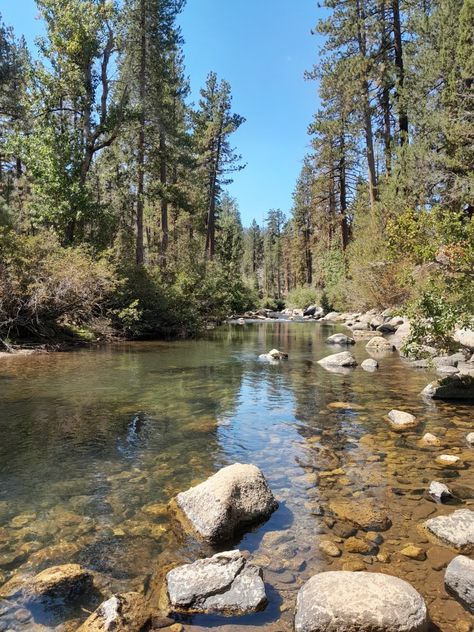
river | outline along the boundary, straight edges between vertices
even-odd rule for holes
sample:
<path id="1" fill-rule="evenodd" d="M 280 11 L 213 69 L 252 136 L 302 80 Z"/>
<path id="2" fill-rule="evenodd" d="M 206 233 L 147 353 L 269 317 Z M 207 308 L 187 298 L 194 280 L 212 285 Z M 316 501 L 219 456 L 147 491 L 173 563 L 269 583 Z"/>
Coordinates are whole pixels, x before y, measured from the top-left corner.
<path id="1" fill-rule="evenodd" d="M 2 359 L 0 366 L 0 584 L 18 574 L 27 576 L 55 563 L 77 562 L 99 573 L 108 591 L 153 590 L 157 575 L 166 564 L 192 560 L 208 552 L 190 538 L 184 538 L 169 521 L 166 505 L 175 494 L 201 481 L 221 467 L 234 462 L 254 463 L 262 469 L 280 504 L 270 520 L 244 536 L 238 547 L 249 550 L 264 570 L 270 604 L 265 611 L 238 619 L 199 616 L 183 621 L 186 630 L 239 629 L 291 630 L 296 590 L 316 571 L 362 565 L 369 570 L 390 573 L 410 581 L 425 597 L 432 620 L 444 632 L 469 630 L 470 616 L 444 591 L 444 566 L 455 555 L 449 548 L 429 541 L 418 526 L 429 516 L 451 512 L 454 507 L 433 504 L 424 494 L 431 480 L 474 487 L 473 451 L 466 447 L 465 435 L 473 429 L 472 406 L 423 401 L 419 392 L 434 377 L 427 371 L 410 369 L 395 352 L 379 358 L 380 370 L 371 374 L 358 367 L 343 374 L 331 373 L 316 363 L 319 358 L 339 350 L 324 343 L 327 336 L 343 329 L 328 324 L 277 322 L 224 326 L 209 333 L 204 340 L 127 343 L 95 349 Z M 343 497 L 356 504 L 367 497 L 388 511 L 393 526 L 369 555 L 346 551 L 347 526 L 329 518 L 328 502 Z M 71 630 L 88 615 L 85 610 L 66 612 L 28 611 L 17 602 L 0 602 L 0 630 Z M 393 408 L 410 411 L 423 423 L 415 431 L 401 435 L 391 431 L 384 416 Z M 463 457 L 463 469 L 444 469 L 435 463 L 435 456 L 446 451 Z M 258 362 L 257 356 L 275 347 L 288 352 L 289 360 L 274 364 Z M 320 540 L 329 537 L 342 549 L 341 557 L 329 558 L 319 548 Z M 412 560 L 399 553 L 410 542 L 426 550 L 426 560 Z M 443 448 L 424 448 L 417 443 L 425 431 L 440 436 Z M 328 464 L 313 471 L 307 464 L 315 446 Z M 351 350 L 359 361 L 369 356 L 362 340 Z"/>

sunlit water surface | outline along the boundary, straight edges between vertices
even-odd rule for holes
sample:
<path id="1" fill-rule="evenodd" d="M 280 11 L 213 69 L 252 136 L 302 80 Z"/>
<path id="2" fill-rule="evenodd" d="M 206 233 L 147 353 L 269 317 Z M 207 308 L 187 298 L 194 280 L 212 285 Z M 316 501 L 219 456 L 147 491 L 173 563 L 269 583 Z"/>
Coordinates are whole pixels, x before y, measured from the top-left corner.
<path id="1" fill-rule="evenodd" d="M 53 564 L 76 562 L 99 573 L 105 595 L 113 591 L 145 590 L 154 597 L 158 575 L 167 564 L 190 560 L 212 552 L 182 535 L 169 520 L 166 505 L 173 495 L 201 481 L 221 467 L 234 462 L 253 463 L 261 467 L 281 505 L 268 522 L 249 533 L 237 545 L 250 551 L 264 569 L 270 604 L 264 612 L 238 619 L 198 616 L 182 621 L 187 629 L 244 629 L 291 630 L 296 590 L 315 572 L 362 561 L 368 570 L 395 574 L 410 581 L 425 596 L 434 624 L 442 630 L 467 632 L 471 618 L 443 589 L 444 566 L 455 554 L 447 548 L 428 541 L 417 525 L 429 516 L 450 512 L 454 507 L 436 506 L 423 493 L 432 479 L 474 488 L 473 453 L 466 446 L 464 436 L 473 429 L 472 406 L 426 402 L 418 395 L 433 375 L 408 368 L 395 352 L 379 359 L 380 370 L 370 375 L 359 367 L 342 375 L 326 371 L 316 360 L 338 350 L 325 344 L 325 338 L 339 328 L 324 324 L 279 322 L 222 327 L 209 334 L 205 340 L 124 344 L 100 349 L 5 359 L 0 361 L 0 584 L 18 574 L 28 576 Z M 368 497 L 387 510 L 393 523 L 378 551 L 390 555 L 389 563 L 379 563 L 374 554 L 364 555 L 344 551 L 345 526 L 328 518 L 327 502 L 346 496 L 356 503 Z M 18 603 L 0 602 L 0 630 L 73 630 L 95 604 L 93 598 L 88 606 L 68 612 L 28 611 Z M 410 411 L 423 422 L 417 431 L 403 437 L 390 431 L 384 418 L 392 407 Z M 462 456 L 464 470 L 444 470 L 435 464 L 436 455 L 447 451 Z M 257 355 L 276 347 L 288 352 L 290 360 L 273 365 L 257 361 Z M 331 537 L 343 551 L 340 558 L 328 558 L 317 548 L 321 539 Z M 422 546 L 428 554 L 425 562 L 406 558 L 399 552 L 408 542 Z M 443 449 L 422 449 L 416 442 L 428 430 L 442 438 Z M 359 361 L 368 356 L 363 340 L 352 349 Z M 349 402 L 352 406 L 330 407 L 336 402 Z"/>

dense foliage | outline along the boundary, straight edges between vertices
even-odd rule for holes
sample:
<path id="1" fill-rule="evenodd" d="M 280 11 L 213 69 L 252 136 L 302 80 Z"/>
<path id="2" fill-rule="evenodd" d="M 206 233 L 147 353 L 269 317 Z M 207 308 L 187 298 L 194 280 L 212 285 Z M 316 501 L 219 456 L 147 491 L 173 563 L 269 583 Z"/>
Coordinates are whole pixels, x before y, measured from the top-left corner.
<path id="1" fill-rule="evenodd" d="M 59 330 L 115 331 L 128 336 L 189 335 L 226 316 L 259 306 L 273 309 L 322 301 L 328 309 L 400 306 L 420 323 L 417 338 L 444 337 L 456 323 L 468 322 L 474 307 L 474 0 L 428 0 L 421 3 L 396 0 L 327 0 L 316 30 L 323 42 L 316 65 L 306 75 L 319 85 L 320 105 L 309 128 L 312 149 L 304 158 L 289 219 L 278 209 L 269 210 L 264 224 L 243 228 L 236 202 L 225 193 L 233 173 L 244 166 L 232 147 L 232 135 L 245 120 L 233 111 L 230 85 L 210 71 L 197 106 L 190 106 L 182 50 L 182 37 L 176 22 L 185 0 L 36 0 L 46 30 L 35 55 L 0 22 L 0 339 L 18 335 L 55 336 Z"/>

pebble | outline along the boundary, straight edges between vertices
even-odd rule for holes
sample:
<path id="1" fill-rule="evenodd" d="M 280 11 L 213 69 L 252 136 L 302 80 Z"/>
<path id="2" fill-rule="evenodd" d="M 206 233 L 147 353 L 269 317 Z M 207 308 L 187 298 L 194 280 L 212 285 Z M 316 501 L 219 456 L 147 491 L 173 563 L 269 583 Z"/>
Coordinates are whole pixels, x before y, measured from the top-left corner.
<path id="1" fill-rule="evenodd" d="M 321 540 L 319 543 L 319 548 L 322 552 L 331 557 L 338 557 L 341 555 L 341 551 L 337 545 L 333 542 L 329 540 Z"/>
<path id="2" fill-rule="evenodd" d="M 460 457 L 454 455 L 444 454 L 436 457 L 436 462 L 440 465 L 447 467 L 455 467 L 461 465 L 461 461 Z"/>
<path id="3" fill-rule="evenodd" d="M 426 552 L 422 548 L 412 544 L 408 544 L 399 552 L 404 556 L 418 561 L 422 561 L 426 560 Z"/>

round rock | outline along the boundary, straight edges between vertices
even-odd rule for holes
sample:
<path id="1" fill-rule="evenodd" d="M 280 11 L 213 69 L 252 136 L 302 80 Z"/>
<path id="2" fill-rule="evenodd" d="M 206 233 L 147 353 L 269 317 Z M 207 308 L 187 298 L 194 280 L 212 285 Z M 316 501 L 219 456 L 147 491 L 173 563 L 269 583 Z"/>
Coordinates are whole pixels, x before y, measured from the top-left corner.
<path id="1" fill-rule="evenodd" d="M 371 358 L 366 358 L 361 364 L 362 369 L 363 369 L 368 372 L 372 372 L 378 369 L 379 365 L 377 361 L 375 359 Z"/>
<path id="2" fill-rule="evenodd" d="M 379 573 L 339 571 L 330 571 L 313 576 L 298 592 L 295 625 L 296 632 L 420 632 L 427 630 L 428 624 L 428 616 L 426 606 L 422 597 L 410 584 L 398 578 Z"/>
<path id="3" fill-rule="evenodd" d="M 410 430 L 418 425 L 418 422 L 415 416 L 409 413 L 403 411 L 395 410 L 391 410 L 388 414 L 389 423 L 392 429 L 397 432 L 401 432 L 406 430 Z"/>
<path id="4" fill-rule="evenodd" d="M 349 346 L 355 344 L 355 340 L 347 335 L 341 333 L 337 333 L 332 335 L 326 339 L 326 344 L 340 345 Z"/>
<path id="5" fill-rule="evenodd" d="M 452 560 L 447 567 L 445 575 L 445 584 L 448 591 L 452 594 L 474 615 L 474 560 L 460 554 Z"/>

